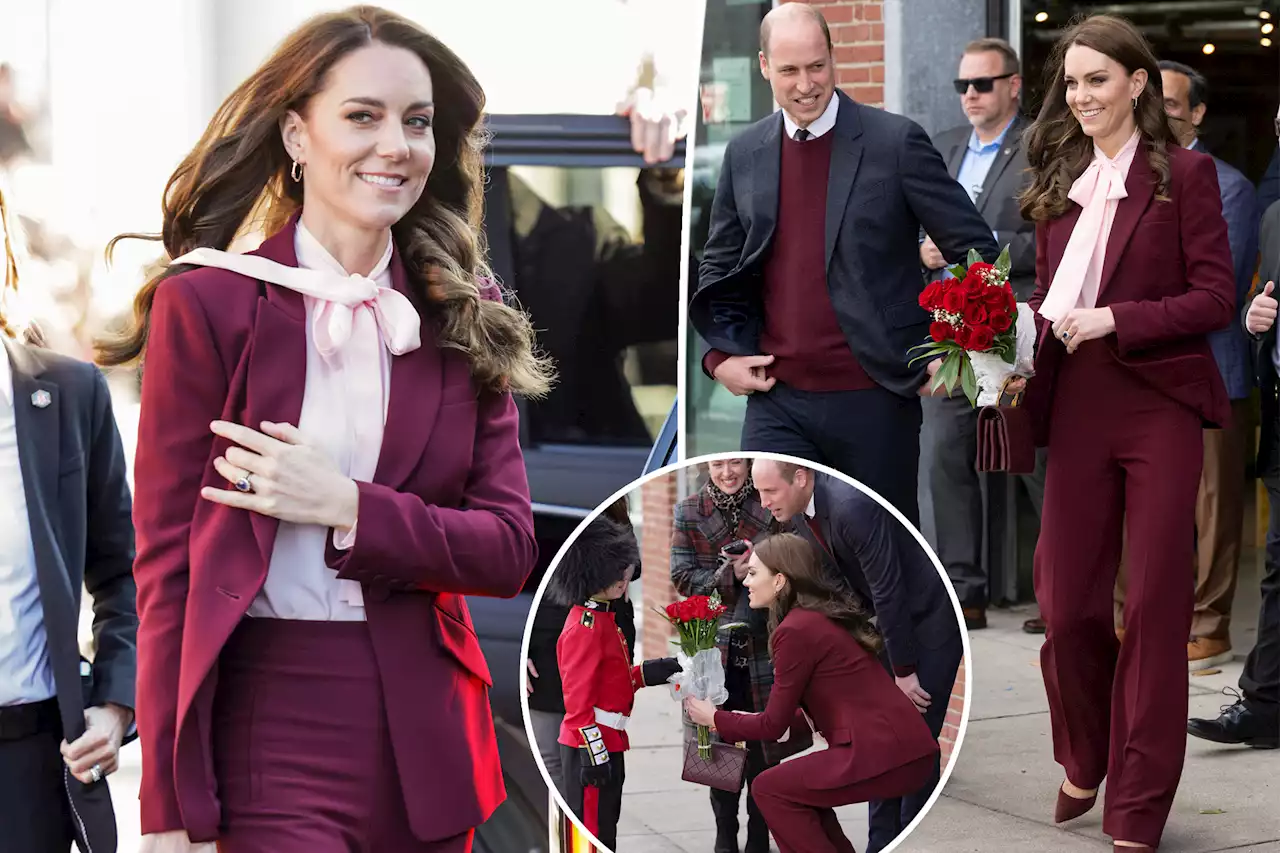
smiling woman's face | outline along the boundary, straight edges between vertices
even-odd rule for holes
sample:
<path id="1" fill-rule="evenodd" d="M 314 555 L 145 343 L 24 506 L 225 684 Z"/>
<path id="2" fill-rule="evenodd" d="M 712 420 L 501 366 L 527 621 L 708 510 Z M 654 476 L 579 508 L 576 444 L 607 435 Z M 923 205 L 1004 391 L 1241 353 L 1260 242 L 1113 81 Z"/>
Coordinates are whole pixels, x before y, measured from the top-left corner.
<path id="1" fill-rule="evenodd" d="M 303 168 L 304 205 L 312 222 L 316 216 L 362 231 L 384 231 L 400 220 L 420 199 L 436 158 L 432 77 L 422 60 L 411 51 L 377 42 L 352 52 L 336 63 L 326 76 L 324 88 L 307 103 L 303 116 L 291 111 L 281 123 L 286 149 Z"/>
<path id="2" fill-rule="evenodd" d="M 1099 141 L 1125 141 L 1135 128 L 1133 101 L 1143 90 L 1147 81 L 1147 71 L 1139 69 L 1130 75 L 1120 63 L 1102 53 L 1091 48 L 1076 44 L 1071 46 L 1065 54 L 1063 70 L 1066 102 L 1085 134 Z"/>
<path id="3" fill-rule="evenodd" d="M 711 461 L 708 465 L 711 480 L 724 494 L 733 495 L 745 485 L 748 474 L 748 467 L 746 459 L 726 459 Z"/>

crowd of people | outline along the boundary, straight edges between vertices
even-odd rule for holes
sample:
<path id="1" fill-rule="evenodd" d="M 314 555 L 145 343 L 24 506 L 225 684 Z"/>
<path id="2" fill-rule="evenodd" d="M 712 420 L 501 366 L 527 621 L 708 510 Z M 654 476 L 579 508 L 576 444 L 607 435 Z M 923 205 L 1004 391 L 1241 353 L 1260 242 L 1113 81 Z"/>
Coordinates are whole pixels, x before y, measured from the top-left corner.
<path id="1" fill-rule="evenodd" d="M 969 123 L 930 138 L 911 120 L 858 104 L 837 88 L 829 27 L 819 11 L 791 3 L 769 12 L 761 27 L 761 66 L 781 111 L 740 132 L 725 151 L 689 318 L 704 341 L 703 370 L 735 395 L 748 395 L 741 447 L 819 461 L 864 482 L 918 524 L 918 485 L 928 490 L 936 548 L 957 591 L 969 630 L 983 629 L 991 595 L 982 556 L 983 498 L 976 462 L 978 412 L 966 396 L 933 388 L 940 361 L 909 363 L 908 350 L 929 337 L 929 317 L 915 304 L 924 280 L 944 278 L 974 250 L 990 263 L 1007 246 L 1013 293 L 1036 313 L 1036 372 L 1006 385 L 1024 396 L 1037 449 L 1035 471 L 1023 476 L 1040 519 L 1034 590 L 1042 613 L 1024 629 L 1046 635 L 1041 654 L 1056 759 L 1065 769 L 1054 818 L 1065 822 L 1091 809 L 1103 778 L 1108 780 L 1103 828 L 1121 848 L 1154 849 L 1159 843 L 1181 773 L 1187 733 L 1221 742 L 1275 747 L 1280 714 L 1275 698 L 1280 623 L 1274 524 L 1268 542 L 1258 639 L 1241 682 L 1245 695 L 1215 720 L 1188 720 L 1186 673 L 1231 660 L 1230 623 L 1241 549 L 1249 401 L 1255 383 L 1248 338 L 1262 391 L 1264 443 L 1276 441 L 1270 312 L 1277 251 L 1264 224 L 1279 215 L 1240 172 L 1206 151 L 1198 132 L 1209 110 L 1209 83 L 1193 67 L 1158 58 L 1141 32 L 1122 16 L 1095 14 L 1063 30 L 1047 62 L 1043 100 L 1035 116 L 1020 115 L 1021 71 L 1017 53 L 1002 39 L 980 39 L 964 48 L 954 86 Z M 1257 465 L 1274 503 L 1274 453 L 1267 443 Z M 1262 285 L 1246 323 L 1256 272 Z"/>

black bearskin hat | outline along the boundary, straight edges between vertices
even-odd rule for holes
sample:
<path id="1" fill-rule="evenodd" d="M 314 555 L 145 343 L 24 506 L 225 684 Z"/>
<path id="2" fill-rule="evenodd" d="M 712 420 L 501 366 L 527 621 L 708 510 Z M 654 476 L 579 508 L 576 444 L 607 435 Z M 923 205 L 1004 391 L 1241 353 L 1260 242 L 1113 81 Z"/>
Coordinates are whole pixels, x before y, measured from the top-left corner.
<path id="1" fill-rule="evenodd" d="M 563 605 L 578 604 L 621 580 L 629 567 L 638 565 L 640 560 L 638 545 L 631 529 L 602 515 L 589 523 L 572 543 L 554 569 L 546 590 L 546 596 L 551 602 Z"/>

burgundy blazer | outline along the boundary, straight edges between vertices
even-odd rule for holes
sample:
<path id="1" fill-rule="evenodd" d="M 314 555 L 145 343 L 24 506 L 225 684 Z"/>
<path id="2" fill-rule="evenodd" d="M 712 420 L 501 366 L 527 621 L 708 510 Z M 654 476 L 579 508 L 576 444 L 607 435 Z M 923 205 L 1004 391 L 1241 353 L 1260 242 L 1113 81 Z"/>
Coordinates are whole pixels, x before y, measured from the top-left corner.
<path id="1" fill-rule="evenodd" d="M 255 427 L 263 421 L 298 423 L 303 397 L 306 353 L 304 300 L 298 293 L 215 268 L 196 268 L 161 282 L 155 294 L 144 374 L 135 474 L 136 578 L 139 610 L 137 718 L 145 763 L 140 796 L 143 833 L 185 828 L 194 842 L 216 839 L 221 814 L 211 752 L 211 713 L 221 648 L 263 585 L 278 523 L 272 518 L 215 504 L 199 497 L 201 486 L 228 487 L 211 463 L 229 444 L 208 431 L 211 420 L 222 419 Z M 505 797 L 488 695 L 491 679 L 462 595 L 515 596 L 537 559 L 530 500 L 518 436 L 518 414 L 510 395 L 477 392 L 462 354 L 432 344 L 430 314 L 418 305 L 423 318 L 423 346 L 392 361 L 387 422 L 375 477 L 359 486 L 359 530 L 352 550 L 326 552 L 327 565 L 363 586 L 368 627 L 381 672 L 389 727 L 412 829 L 423 841 L 451 837 L 483 822 Z M 295 267 L 294 220 L 254 253 Z M 391 263 L 392 285 L 412 298 L 398 252 Z"/>
<path id="2" fill-rule="evenodd" d="M 723 741 L 776 741 L 796 720 L 798 707 L 805 710 L 829 745 L 822 761 L 816 761 L 805 771 L 808 787 L 829 790 L 866 780 L 940 751 L 922 715 L 899 689 L 877 658 L 861 647 L 845 629 L 816 611 L 793 608 L 775 630 L 773 663 L 776 678 L 764 713 L 744 714 L 718 710 L 714 724 Z"/>
<path id="3" fill-rule="evenodd" d="M 1235 289 L 1232 262 L 1214 162 L 1210 156 L 1176 146 L 1169 146 L 1170 181 L 1167 202 L 1155 199 L 1155 178 L 1144 143 L 1135 155 L 1125 184 L 1128 196 L 1119 202 L 1108 242 L 1097 305 L 1111 307 L 1117 331 L 1105 340 L 1116 361 L 1172 399 L 1193 409 L 1207 425 L 1222 427 L 1230 422 L 1230 403 L 1206 335 L 1235 321 Z M 1050 406 L 1058 367 L 1067 354 L 1064 343 L 1053 336 L 1052 323 L 1037 314 L 1038 344 L 1034 377 L 1028 385 L 1026 401 L 1036 425 L 1037 445 L 1044 446 L 1048 439 Z M 1038 312 L 1082 210 L 1074 201 L 1064 216 L 1037 225 L 1037 286 L 1029 304 Z"/>

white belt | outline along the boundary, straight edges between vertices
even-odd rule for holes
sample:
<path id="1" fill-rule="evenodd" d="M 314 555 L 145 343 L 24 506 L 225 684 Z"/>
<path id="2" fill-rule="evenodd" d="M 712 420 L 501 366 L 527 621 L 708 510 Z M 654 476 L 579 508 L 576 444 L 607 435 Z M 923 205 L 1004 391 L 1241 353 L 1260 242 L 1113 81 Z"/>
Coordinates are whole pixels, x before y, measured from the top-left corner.
<path id="1" fill-rule="evenodd" d="M 629 716 L 619 713 L 605 711 L 595 706 L 593 709 L 596 722 L 620 731 L 625 729 L 629 720 Z"/>

